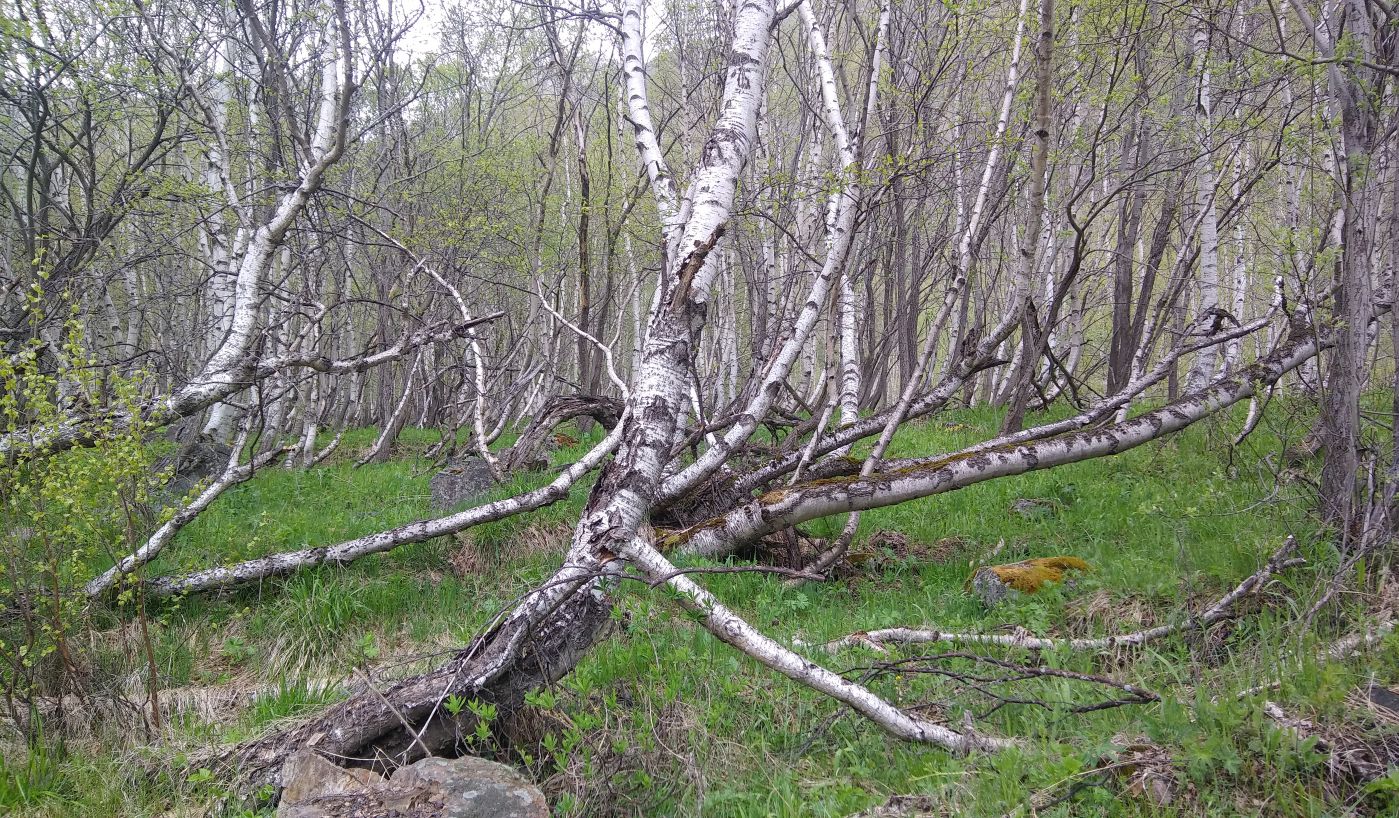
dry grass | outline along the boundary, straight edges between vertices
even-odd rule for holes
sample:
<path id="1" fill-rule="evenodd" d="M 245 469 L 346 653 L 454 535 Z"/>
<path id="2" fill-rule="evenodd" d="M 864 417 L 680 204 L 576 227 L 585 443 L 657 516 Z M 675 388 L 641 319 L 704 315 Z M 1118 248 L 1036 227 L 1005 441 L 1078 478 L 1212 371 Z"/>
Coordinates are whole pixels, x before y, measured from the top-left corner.
<path id="1" fill-rule="evenodd" d="M 1105 589 L 1099 589 L 1086 595 L 1072 599 L 1066 603 L 1064 608 L 1065 636 L 1072 638 L 1094 637 L 1106 633 L 1128 632 L 1154 627 L 1160 623 L 1159 611 L 1146 599 L 1138 595 L 1122 594 Z"/>
<path id="2" fill-rule="evenodd" d="M 562 523 L 532 522 L 505 546 L 487 546 L 480 543 L 471 530 L 454 535 L 456 545 L 448 555 L 447 563 L 454 576 L 463 577 L 488 573 L 502 565 L 543 554 L 561 555 L 567 548 L 573 534 L 573 527 Z"/>
<path id="3" fill-rule="evenodd" d="M 1350 708 L 1343 717 L 1332 721 L 1324 721 L 1318 716 L 1307 717 L 1287 710 L 1273 702 L 1266 702 L 1264 712 L 1280 731 L 1291 736 L 1299 745 L 1310 744 L 1314 750 L 1324 756 L 1324 782 L 1330 801 L 1355 806 L 1364 801 L 1367 785 L 1399 767 L 1399 734 L 1389 723 L 1379 724 L 1370 716 L 1370 707 Z M 1365 691 L 1357 691 L 1351 696 L 1367 697 Z"/>

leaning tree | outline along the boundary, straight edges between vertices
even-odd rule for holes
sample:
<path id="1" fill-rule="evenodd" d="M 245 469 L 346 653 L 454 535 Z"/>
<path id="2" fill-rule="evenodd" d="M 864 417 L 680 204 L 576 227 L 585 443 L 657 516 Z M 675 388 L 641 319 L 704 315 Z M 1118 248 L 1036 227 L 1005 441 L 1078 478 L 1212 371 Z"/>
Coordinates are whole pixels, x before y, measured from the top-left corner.
<path id="1" fill-rule="evenodd" d="M 843 531 L 798 567 L 736 566 L 813 582 L 828 578 L 853 543 L 861 512 L 1133 449 L 1248 401 L 1247 435 L 1278 388 L 1323 389 L 1328 517 L 1384 530 L 1385 515 L 1352 511 L 1366 355 L 1391 303 L 1395 216 L 1384 246 L 1373 236 L 1382 205 L 1399 215 L 1399 153 L 1383 154 L 1393 14 L 1383 3 L 1292 4 L 1291 24 L 1265 3 L 1195 12 L 1149 1 L 1116 8 L 1026 0 L 974 8 L 922 2 L 678 4 L 659 17 L 643 2 L 517 5 L 477 19 L 460 9 L 444 21 L 439 62 L 395 59 L 402 25 L 372 3 L 307 2 L 298 16 L 246 0 L 214 15 L 179 18 L 140 5 L 114 29 L 155 68 L 141 99 L 140 136 L 83 173 L 66 123 L 87 105 L 44 77 L 69 71 L 87 41 L 80 25 L 65 40 L 39 25 L 16 41 L 34 70 L 5 82 L 9 162 L 28 166 L 38 193 L 3 187 L 25 254 L 51 262 L 5 275 L 5 360 L 38 367 L 54 330 L 14 300 L 38 278 L 102 279 L 91 247 L 131 248 L 119 225 L 154 236 L 165 226 L 135 209 L 172 142 L 196 144 L 179 171 L 191 186 L 178 202 L 199 299 L 164 326 L 184 329 L 196 354 L 132 409 L 74 407 L 58 422 L 0 429 L 0 464 L 53 456 L 139 421 L 143 428 L 193 420 L 202 437 L 233 440 L 211 480 L 140 544 L 80 590 L 96 605 L 135 582 L 149 596 L 200 593 L 360 558 L 556 504 L 588 475 L 594 479 L 559 568 L 439 668 L 334 705 L 299 726 L 247 743 L 223 759 L 254 783 L 275 782 L 282 761 L 297 750 L 398 764 L 455 747 L 473 714 L 442 706 L 453 695 L 519 711 L 529 691 L 565 676 L 604 635 L 614 601 L 631 580 L 664 587 L 715 637 L 774 671 L 831 697 L 895 736 L 959 752 L 1007 747 L 1015 738 L 937 722 L 824 665 L 827 651 L 863 641 L 935 641 L 1102 650 L 1211 624 L 1293 559 L 1289 545 L 1213 606 L 1178 626 L 1071 644 L 1037 637 L 898 629 L 823 646 L 781 644 L 732 611 L 677 561 L 750 556 L 752 544 L 822 517 L 847 514 Z M 293 448 L 304 468 L 321 459 L 317 431 L 373 422 L 382 431 L 363 461 L 384 458 L 409 421 L 442 429 L 445 452 L 461 428 L 496 477 L 538 462 L 538 445 L 561 420 L 586 416 L 606 427 L 592 448 L 535 489 L 359 538 L 153 578 L 144 571 L 218 495 Z M 1007 408 L 1002 434 L 958 451 L 891 459 L 890 442 L 905 424 L 972 401 Z M 190 282 L 189 270 L 162 270 L 128 289 L 131 311 L 152 283 Z M 491 447 L 511 423 L 523 432 L 511 451 Z M 1325 66 L 1327 96 L 1316 94 L 1312 64 Z M 104 182 L 57 185 L 59 172 Z M 146 338 L 120 323 L 107 337 Z M 1337 113 L 1344 151 L 1330 150 Z M 1071 407 L 1039 422 L 1033 409 Z"/>

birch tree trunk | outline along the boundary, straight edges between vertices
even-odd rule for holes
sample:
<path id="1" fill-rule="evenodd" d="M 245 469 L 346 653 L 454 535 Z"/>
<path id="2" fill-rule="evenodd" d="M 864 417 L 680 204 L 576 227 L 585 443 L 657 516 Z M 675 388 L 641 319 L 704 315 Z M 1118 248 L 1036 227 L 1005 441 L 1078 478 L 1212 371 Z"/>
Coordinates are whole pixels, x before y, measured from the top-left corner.
<path id="1" fill-rule="evenodd" d="M 1192 40 L 1192 58 L 1198 63 L 1198 79 L 1195 118 L 1199 157 L 1193 172 L 1196 189 L 1196 205 L 1202 213 L 1199 232 L 1200 249 L 1199 302 L 1196 315 L 1218 310 L 1220 285 L 1218 223 L 1216 204 L 1216 175 L 1212 159 L 1212 123 L 1211 78 L 1208 30 L 1202 21 L 1195 29 Z M 1187 391 L 1194 392 L 1202 388 L 1213 377 L 1219 349 L 1212 347 L 1197 354 L 1187 379 Z"/>
<path id="2" fill-rule="evenodd" d="M 651 315 L 641 361 L 622 422 L 617 426 L 618 446 L 614 459 L 602 468 L 576 528 L 562 567 L 549 581 L 527 597 L 506 619 L 442 670 L 379 694 L 362 694 L 300 728 L 245 747 L 236 759 L 256 783 L 272 780 L 284 757 L 311 742 L 322 752 L 361 757 L 368 748 L 390 749 L 388 756 L 405 762 L 421 755 L 423 745 L 440 744 L 452 735 L 445 712 L 437 708 L 448 695 L 463 692 L 497 703 L 507 711 L 519 705 L 527 691 L 566 672 L 601 634 L 609 607 L 607 578 L 620 570 L 619 555 L 630 552 L 656 498 L 679 418 L 683 416 L 690 384 L 689 357 L 704 322 L 715 265 L 705 263 L 725 231 L 740 174 L 751 153 L 775 9 L 772 0 L 747 0 L 737 11 L 721 112 L 707 141 L 685 197 L 685 219 L 676 223 L 674 246 L 682 251 L 670 257 L 662 279 L 664 295 Z M 404 734 L 403 721 L 416 725 L 417 735 Z"/>
<path id="3" fill-rule="evenodd" d="M 1050 140 L 1051 88 L 1053 76 L 1054 0 L 1040 0 L 1039 29 L 1035 50 L 1036 62 L 1036 100 L 1032 130 L 1034 139 L 1030 175 L 1030 209 L 1023 235 L 1012 297 L 1017 305 L 1010 311 L 1019 314 L 1021 326 L 1021 355 L 1012 399 L 1002 426 L 1002 434 L 1018 431 L 1022 426 L 1042 352 L 1041 343 L 1052 343 L 1047 334 L 1051 328 L 1041 328 L 1035 301 L 1032 296 L 1041 237 L 1047 232 L 1042 225 L 1047 195 L 1047 171 Z M 1052 290 L 1046 297 L 1052 299 Z"/>

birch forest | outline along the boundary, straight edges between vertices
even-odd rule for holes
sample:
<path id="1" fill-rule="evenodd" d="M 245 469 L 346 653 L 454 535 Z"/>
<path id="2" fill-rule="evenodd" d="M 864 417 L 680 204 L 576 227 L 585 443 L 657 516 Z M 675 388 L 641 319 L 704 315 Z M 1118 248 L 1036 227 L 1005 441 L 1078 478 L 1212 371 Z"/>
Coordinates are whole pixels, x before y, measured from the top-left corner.
<path id="1" fill-rule="evenodd" d="M 0 0 L 0 816 L 74 816 L 1262 816 L 1399 815 L 1399 426 L 1399 321 L 1391 314 L 1399 265 L 1399 4 L 1382 0 Z"/>

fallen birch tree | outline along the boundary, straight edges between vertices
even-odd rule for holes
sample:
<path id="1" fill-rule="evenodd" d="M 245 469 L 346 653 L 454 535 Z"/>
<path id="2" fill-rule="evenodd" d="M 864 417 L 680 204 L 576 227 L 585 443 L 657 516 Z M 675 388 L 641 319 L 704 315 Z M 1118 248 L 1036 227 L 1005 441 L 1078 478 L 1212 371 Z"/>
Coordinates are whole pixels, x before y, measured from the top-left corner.
<path id="1" fill-rule="evenodd" d="M 276 23 L 242 0 L 234 5 L 242 33 L 188 34 L 212 68 L 162 48 L 205 140 L 197 174 L 218 206 L 198 226 L 209 286 L 199 285 L 202 346 L 132 410 L 69 403 L 59 423 L 7 426 L 0 436 L 0 465 L 53 456 L 117 430 L 181 422 L 217 439 L 248 417 L 241 395 L 266 403 L 272 439 L 243 463 L 241 435 L 215 480 L 79 590 L 96 603 L 132 581 L 153 598 L 210 592 L 363 558 L 547 507 L 595 477 L 555 574 L 507 607 L 439 669 L 351 697 L 300 724 L 248 742 L 221 760 L 253 784 L 275 783 L 282 761 L 306 747 L 347 764 L 396 766 L 430 753 L 459 752 L 472 715 L 442 707 L 451 696 L 494 704 L 508 718 L 532 691 L 567 675 L 601 638 L 629 581 L 665 587 L 705 631 L 763 666 L 831 699 L 895 737 L 959 753 L 1005 749 L 1017 741 L 972 722 L 944 723 L 822 663 L 843 646 L 946 642 L 1037 650 L 1133 648 L 1218 622 L 1292 562 L 1290 544 L 1205 611 L 1169 626 L 1087 640 L 899 628 L 858 633 L 817 650 L 781 644 L 705 588 L 688 558 L 730 559 L 758 540 L 831 515 L 848 514 L 841 535 L 813 562 L 776 571 L 801 582 L 828 579 L 854 540 L 862 512 L 1141 448 L 1250 400 L 1243 437 L 1258 424 L 1265 400 L 1329 351 L 1348 360 L 1391 305 L 1392 292 L 1357 306 L 1315 270 L 1358 222 L 1339 200 L 1309 226 L 1295 169 L 1322 160 L 1298 146 L 1310 88 L 1291 76 L 1243 81 L 1209 63 L 1211 19 L 1155 9 L 1091 22 L 1022 0 L 969 15 L 958 5 L 749 0 L 726 5 L 702 67 L 722 66 L 722 83 L 690 83 L 695 57 L 677 52 L 653 76 L 654 8 L 641 0 L 570 9 L 531 5 L 509 22 L 497 85 L 529 89 L 547 104 L 465 89 L 465 103 L 393 87 L 441 80 L 427 68 L 394 69 L 396 31 L 367 36 L 366 7 L 309 2 L 304 65 L 287 66 Z M 445 452 L 469 426 L 471 448 L 497 478 L 533 468 L 557 423 L 588 416 L 607 431 L 585 454 L 534 489 L 351 540 L 292 548 L 182 574 L 146 575 L 196 516 L 283 452 L 290 429 L 303 468 L 324 457 L 350 425 L 380 427 L 363 463 L 384 459 L 408 424 L 440 429 Z M 527 210 L 516 230 L 495 230 L 486 188 L 412 197 L 418 179 L 437 185 L 448 160 L 416 145 L 432 125 L 461 140 L 460 159 L 497 150 L 508 127 L 543 135 L 523 153 L 536 178 L 499 185 L 503 207 Z M 957 405 L 1011 406 L 1005 433 L 952 452 L 888 458 L 899 431 Z M 239 77 L 258 70 L 257 92 L 287 178 L 240 178 L 228 129 Z M 1290 172 L 1289 235 L 1264 238 L 1294 246 L 1315 226 L 1319 244 L 1275 258 L 1245 240 L 1279 203 L 1263 183 Z M 1221 255 L 1246 285 L 1253 268 L 1292 262 L 1274 281 L 1225 298 Z M 629 134 L 636 166 L 619 174 L 594 120 Z M 1038 20 L 1033 95 L 1020 91 L 1027 31 Z M 1072 405 L 1069 416 L 1021 429 L 1030 406 Z M 432 118 L 474 110 L 480 134 L 458 133 Z M 513 53 L 522 30 L 540 31 L 545 59 Z M 1132 60 L 1085 46 L 1079 39 L 1131 43 Z M 1347 280 L 1373 284 L 1374 273 L 1347 256 Z M 1107 361 L 1094 322 L 1112 309 Z M 1112 255 L 1112 293 L 1101 291 L 1103 253 Z M 672 66 L 681 85 L 650 98 Z M 153 32 L 171 22 L 148 11 L 138 21 Z M 1189 58 L 1181 65 L 1162 56 L 1187 40 Z M 512 449 L 491 449 L 507 430 L 520 433 Z M 602 67 L 610 31 L 617 73 Z M 511 104 L 540 114 L 522 125 Z M 1311 21 L 1302 36 L 1331 43 Z M 1339 302 L 1352 324 L 1330 321 Z M 321 429 L 338 436 L 317 453 Z M 0 301 L 20 291 L 5 277 Z"/>
<path id="2" fill-rule="evenodd" d="M 865 510 L 953 491 L 975 483 L 1112 455 L 1151 443 L 1259 394 L 1330 346 L 1332 337 L 1295 318 L 1274 348 L 1251 365 L 1220 375 L 1201 389 L 1131 418 L 1107 423 L 1163 378 L 1180 358 L 1257 332 L 1274 320 L 1273 312 L 1229 332 L 1205 315 L 1160 365 L 1134 374 L 1119 390 L 1072 418 L 1021 431 L 949 455 L 887 462 L 852 477 L 799 480 L 752 498 L 752 489 L 821 461 L 851 444 L 943 407 L 979 370 L 998 365 L 996 351 L 1023 317 L 1012 307 L 983 335 L 964 329 L 968 340 L 953 352 L 939 380 L 918 397 L 908 391 L 893 409 L 827 431 L 822 420 L 805 431 L 806 441 L 752 475 L 735 479 L 737 498 L 727 510 L 686 528 L 660 533 L 650 527 L 652 515 L 717 475 L 729 472 L 735 452 L 770 414 L 817 316 L 832 308 L 844 252 L 837 218 L 824 261 L 809 272 L 785 342 L 778 342 L 720 436 L 687 433 L 686 422 L 713 429 L 694 397 L 690 358 L 713 307 L 710 297 L 734 214 L 737 180 L 752 155 L 771 39 L 781 17 L 771 0 L 748 0 L 737 7 L 721 110 L 684 192 L 672 194 L 664 155 L 657 146 L 647 104 L 639 28 L 645 12 L 639 2 L 624 6 L 620 31 L 629 108 L 643 167 L 658 199 L 665 262 L 619 425 L 578 467 L 599 471 L 559 571 L 498 616 L 482 634 L 441 668 L 374 693 L 362 693 L 289 730 L 247 743 L 224 761 L 252 783 L 274 783 L 282 760 L 304 747 L 350 763 L 399 764 L 448 748 L 470 725 L 471 715 L 447 713 L 440 704 L 452 695 L 493 703 L 507 716 L 522 706 L 525 692 L 563 676 L 603 635 L 612 601 L 630 579 L 666 584 L 712 635 L 773 670 L 844 704 L 894 736 L 959 752 L 1010 747 L 1015 739 L 986 734 L 970 722 L 957 728 L 933 723 L 763 634 L 674 564 L 666 553 L 726 557 L 745 543 L 819 517 Z M 523 509 L 529 503 L 502 501 L 348 545 L 285 555 L 151 586 L 165 592 L 197 590 L 384 548 Z M 1084 643 L 1085 650 L 1120 643 L 1135 645 L 1217 621 L 1289 563 L 1290 543 L 1265 566 L 1200 615 L 1180 625 Z M 1056 644 L 1015 636 L 950 635 L 948 639 L 1036 648 Z M 707 440 L 705 452 L 685 461 L 688 440 Z M 831 94 L 825 94 L 827 121 L 832 121 Z M 841 214 L 842 198 L 834 197 L 831 212 Z M 808 8 L 803 24 L 816 25 Z"/>

